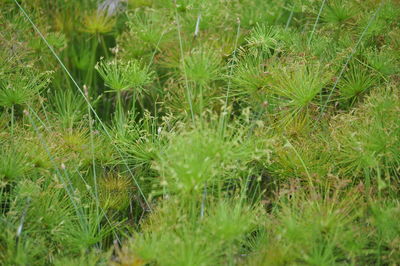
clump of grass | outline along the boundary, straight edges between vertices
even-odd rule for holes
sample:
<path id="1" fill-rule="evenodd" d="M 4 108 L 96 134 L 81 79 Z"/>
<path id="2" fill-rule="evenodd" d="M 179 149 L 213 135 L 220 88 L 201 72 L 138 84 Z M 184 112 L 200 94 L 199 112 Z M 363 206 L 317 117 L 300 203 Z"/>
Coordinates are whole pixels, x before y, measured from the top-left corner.
<path id="1" fill-rule="evenodd" d="M 214 81 L 218 80 L 222 76 L 220 75 L 221 69 L 221 59 L 216 54 L 211 51 L 199 50 L 195 51 L 192 51 L 192 53 L 184 59 L 184 65 L 182 71 L 185 72 L 187 79 L 192 82 L 198 86 L 203 88 L 207 87 Z"/>
<path id="2" fill-rule="evenodd" d="M 386 183 L 390 184 L 392 178 L 398 175 L 394 172 L 390 172 L 398 167 L 398 150 L 399 125 L 396 118 L 398 111 L 398 97 L 397 93 L 390 89 L 380 89 L 373 93 L 366 99 L 366 103 L 355 111 L 355 115 L 344 114 L 337 117 L 335 125 L 332 131 L 340 152 L 337 157 L 341 166 L 341 170 L 344 174 L 356 177 L 356 176 L 365 178 L 367 183 L 377 185 L 380 190 L 386 188 Z"/>
<path id="3" fill-rule="evenodd" d="M 15 182 L 23 178 L 29 171 L 32 168 L 24 154 L 17 150 L 16 147 L 7 147 L 3 146 L 3 148 L 0 154 L 0 177 L 3 182 Z"/>
<path id="4" fill-rule="evenodd" d="M 357 11 L 357 9 L 353 6 L 348 4 L 347 5 L 345 1 L 339 0 L 335 0 L 333 1 L 329 1 L 326 7 L 322 16 L 322 18 L 325 22 L 335 26 L 339 28 L 350 22 L 352 18 L 356 15 Z"/>
<path id="5" fill-rule="evenodd" d="M 301 192 L 292 192 L 292 197 L 283 197 L 280 201 L 280 206 L 275 209 L 273 217 L 267 222 L 265 230 L 268 232 L 264 244 L 260 245 L 261 249 L 260 253 L 256 254 L 254 258 L 250 258 L 250 265 L 287 264 L 297 263 L 314 264 L 334 264 L 343 261 L 350 263 L 357 263 L 358 259 L 362 258 L 364 250 L 367 244 L 367 239 L 366 228 L 361 227 L 357 228 L 355 224 L 357 220 L 362 215 L 362 211 L 352 209 L 351 204 L 358 204 L 359 208 L 363 205 L 360 203 L 358 194 L 350 194 L 340 195 L 340 192 L 336 192 L 332 198 L 331 197 L 310 199 Z"/>
<path id="6" fill-rule="evenodd" d="M 399 248 L 398 244 L 399 240 L 399 234 L 400 230 L 399 225 L 394 221 L 400 216 L 399 201 L 392 201 L 394 202 L 373 203 L 371 207 L 372 215 L 372 223 L 376 230 L 375 241 L 375 245 L 376 249 L 374 254 L 378 263 L 390 263 L 394 261 L 399 261 Z"/>
<path id="7" fill-rule="evenodd" d="M 121 117 L 123 114 L 123 98 L 122 93 L 127 92 L 132 92 L 132 109 L 135 114 L 136 110 L 136 102 L 143 91 L 144 86 L 149 85 L 152 81 L 153 72 L 149 68 L 149 66 L 144 66 L 142 62 L 136 60 L 123 62 L 125 61 L 115 59 L 110 61 L 101 61 L 97 63 L 95 67 L 105 82 L 105 85 L 112 89 L 108 92 L 117 92 L 116 105 L 116 117 Z"/>
<path id="8" fill-rule="evenodd" d="M 193 129 L 189 131 L 184 131 L 178 135 L 172 135 L 167 146 L 159 154 L 155 165 L 160 174 L 160 185 L 165 189 L 167 193 L 176 193 L 188 196 L 202 193 L 204 187 L 222 186 L 231 179 L 235 179 L 243 167 L 244 170 L 246 163 L 256 158 L 258 151 L 254 147 L 252 142 L 248 142 L 239 136 L 227 136 L 226 139 L 221 138 L 218 131 L 212 128 L 204 128 L 202 129 Z"/>
<path id="9" fill-rule="evenodd" d="M 386 78 L 391 75 L 398 73 L 397 67 L 397 63 L 395 57 L 393 57 L 392 51 L 388 50 L 383 50 L 379 51 L 369 50 L 366 55 L 365 57 L 369 66 L 382 76 L 384 78 Z"/>
<path id="10" fill-rule="evenodd" d="M 255 50 L 259 49 L 264 52 L 268 54 L 270 54 L 279 47 L 279 41 L 280 29 L 272 26 L 266 26 L 262 24 L 258 24 L 253 30 L 251 34 L 251 35 L 246 38 L 247 45 L 249 46 L 250 50 Z"/>
<path id="11" fill-rule="evenodd" d="M 214 263 L 234 263 L 240 260 L 233 257 L 240 254 L 239 252 L 244 251 L 242 245 L 247 245 L 247 238 L 256 228 L 258 224 L 256 216 L 262 213 L 259 209 L 253 209 L 238 199 L 239 202 L 222 201 L 216 202 L 204 216 L 201 220 L 193 220 L 194 217 L 184 217 L 184 209 L 179 208 L 180 204 L 173 201 L 166 205 L 156 217 L 150 217 L 150 223 L 146 225 L 144 234 L 138 235 L 136 239 L 131 242 L 130 248 L 132 256 L 149 263 L 153 262 L 168 265 L 183 265 L 187 263 L 195 265 L 210 265 Z M 161 227 L 158 227 L 160 219 L 166 220 Z M 172 248 L 169 243 L 176 243 Z M 171 208 L 178 208 L 172 211 Z"/>
<path id="12" fill-rule="evenodd" d="M 310 116 L 318 109 L 319 103 L 317 96 L 322 93 L 323 88 L 329 83 L 330 73 L 322 66 L 318 63 L 313 64 L 300 61 L 284 66 L 278 65 L 271 69 L 270 80 L 270 89 L 269 93 L 275 98 L 278 103 L 279 108 L 277 111 L 279 115 L 280 123 L 289 124 L 295 119 L 302 116 Z"/>
<path id="13" fill-rule="evenodd" d="M 102 205 L 104 209 L 118 210 L 122 211 L 127 209 L 129 207 L 134 188 L 131 183 L 131 179 L 127 177 L 121 176 L 110 175 L 101 179 L 99 184 L 100 196 L 100 200 Z"/>
<path id="14" fill-rule="evenodd" d="M 109 87 L 112 92 L 122 93 L 121 92 L 133 89 L 138 90 L 138 93 L 140 93 L 143 86 L 147 85 L 151 82 L 151 78 L 152 72 L 147 68 L 143 66 L 141 62 L 137 61 L 131 61 L 123 62 L 125 61 L 116 60 L 106 61 L 102 60 L 97 63 L 95 67 L 98 72 L 105 82 L 105 85 Z"/>
<path id="15" fill-rule="evenodd" d="M 376 84 L 376 78 L 373 74 L 372 76 L 365 67 L 359 64 L 350 64 L 348 71 L 340 81 L 338 85 L 340 95 L 345 99 L 353 103 L 356 99 L 364 94 Z"/>
<path id="16" fill-rule="evenodd" d="M 47 87 L 51 79 L 51 72 L 34 73 L 36 72 L 29 68 L 22 68 L 13 73 L 5 76 L 1 83 L 0 96 L 0 106 L 4 107 L 11 108 L 32 103 L 32 101 L 38 98 L 39 94 L 43 89 Z"/>
<path id="17" fill-rule="evenodd" d="M 70 90 L 64 91 L 57 91 L 50 99 L 52 110 L 57 116 L 57 120 L 59 120 L 62 127 L 67 128 L 71 128 L 76 125 L 83 120 L 83 118 L 86 112 L 85 111 L 86 102 L 81 96 L 76 94 Z"/>
<path id="18" fill-rule="evenodd" d="M 155 50 L 159 51 L 160 50 L 167 45 L 171 38 L 170 30 L 169 26 L 171 22 L 161 13 L 157 10 L 146 10 L 142 13 L 139 10 L 128 14 L 127 26 L 129 27 L 129 32 L 128 32 L 120 38 L 123 43 L 128 42 L 139 42 L 141 45 L 130 46 L 126 47 L 124 52 L 131 56 L 144 55 Z"/>
<path id="19" fill-rule="evenodd" d="M 267 87 L 267 79 L 268 73 L 265 64 L 266 64 L 265 60 L 262 56 L 249 54 L 243 57 L 237 64 L 233 71 L 232 77 L 231 82 L 232 80 L 233 89 L 232 96 L 241 97 L 243 100 L 246 96 L 250 98 L 250 102 L 263 102 L 265 99 L 263 88 Z"/>

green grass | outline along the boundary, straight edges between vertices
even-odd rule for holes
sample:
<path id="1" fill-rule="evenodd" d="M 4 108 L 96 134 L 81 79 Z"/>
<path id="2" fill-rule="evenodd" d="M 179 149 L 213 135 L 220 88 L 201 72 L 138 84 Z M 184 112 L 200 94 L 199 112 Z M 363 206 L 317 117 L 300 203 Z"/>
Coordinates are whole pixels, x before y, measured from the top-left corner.
<path id="1" fill-rule="evenodd" d="M 341 1 L 219 0 L 106 0 L 49 1 L 45 0 L 0 0 L 0 265 L 384 265 L 400 265 L 399 193 L 400 145 L 400 71 L 400 27 L 399 2 L 394 0 Z"/>

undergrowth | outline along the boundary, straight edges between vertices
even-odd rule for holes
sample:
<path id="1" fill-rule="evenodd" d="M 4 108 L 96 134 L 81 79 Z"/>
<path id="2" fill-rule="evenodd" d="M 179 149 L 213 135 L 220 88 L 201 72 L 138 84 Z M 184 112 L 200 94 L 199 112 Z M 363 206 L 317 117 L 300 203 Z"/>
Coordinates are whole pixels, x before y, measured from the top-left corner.
<path id="1" fill-rule="evenodd" d="M 400 2 L 395 0 L 326 0 L 321 1 L 241 0 L 74 0 L 0 0 L 0 265 L 373 265 L 400 265 L 400 213 L 399 190 L 400 149 L 400 29 Z"/>

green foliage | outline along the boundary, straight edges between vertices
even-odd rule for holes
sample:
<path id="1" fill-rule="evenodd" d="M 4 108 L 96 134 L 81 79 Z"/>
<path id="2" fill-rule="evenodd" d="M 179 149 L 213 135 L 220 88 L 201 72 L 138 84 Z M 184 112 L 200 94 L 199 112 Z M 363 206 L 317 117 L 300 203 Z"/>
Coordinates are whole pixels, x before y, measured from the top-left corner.
<path id="1" fill-rule="evenodd" d="M 257 216 L 263 213 L 258 209 L 253 209 L 236 199 L 240 202 L 232 202 L 222 201 L 210 206 L 212 209 L 200 220 L 194 221 L 189 213 L 189 217 L 184 214 L 185 210 L 179 208 L 179 203 L 174 203 L 174 201 L 169 201 L 160 211 L 157 217 L 149 217 L 151 223 L 145 226 L 145 232 L 137 236 L 131 243 L 131 248 L 137 257 L 146 262 L 153 262 L 160 263 L 164 265 L 187 265 L 188 262 L 192 265 L 210 265 L 223 263 L 225 255 L 232 263 L 237 260 L 232 256 L 243 250 L 242 245 L 246 245 L 246 239 L 255 228 L 256 224 Z M 161 227 L 157 227 L 160 220 L 163 221 Z"/>
<path id="2" fill-rule="evenodd" d="M 376 84 L 376 78 L 367 71 L 364 66 L 354 63 L 349 66 L 349 69 L 341 80 L 338 85 L 339 91 L 342 97 L 347 100 L 352 100 L 366 92 Z"/>
<path id="3" fill-rule="evenodd" d="M 244 139 L 239 135 L 226 136 L 226 138 L 221 138 L 220 134 L 217 130 L 210 128 L 197 128 L 186 131 L 178 135 L 172 135 L 167 146 L 159 153 L 155 168 L 160 172 L 161 176 L 160 185 L 165 188 L 169 192 L 176 193 L 180 193 L 187 196 L 192 193 L 196 194 L 201 193 L 205 186 L 221 186 L 230 179 L 236 178 L 246 164 L 256 158 L 258 151 L 251 142 Z"/>
<path id="4" fill-rule="evenodd" d="M 124 62 L 125 61 L 116 60 L 106 61 L 102 60 L 97 63 L 95 67 L 98 72 L 105 82 L 105 85 L 109 87 L 113 92 L 120 92 L 128 90 L 137 90 L 140 94 L 143 86 L 147 85 L 151 82 L 152 72 L 146 67 L 142 66 L 142 63 L 136 60 Z"/>
<path id="5" fill-rule="evenodd" d="M 108 33 L 112 31 L 115 25 L 116 21 L 112 16 L 110 16 L 105 12 L 93 11 L 93 12 L 86 14 L 83 18 L 81 31 L 86 32 L 92 34 L 104 34 Z"/>
<path id="6" fill-rule="evenodd" d="M 358 204 L 359 209 L 363 204 L 357 198 L 357 194 L 342 195 L 338 198 L 340 192 L 336 192 L 331 198 L 320 198 L 310 199 L 301 194 L 301 193 L 293 193 L 292 198 L 284 197 L 281 200 L 281 205 L 273 212 L 274 216 L 271 220 L 267 221 L 266 228 L 268 232 L 267 241 L 264 249 L 256 260 L 250 264 L 259 265 L 275 265 L 299 263 L 314 265 L 330 265 L 345 261 L 347 263 L 357 263 L 358 259 L 362 260 L 363 250 L 367 244 L 367 236 L 366 228 L 356 227 L 355 223 L 362 213 L 362 210 L 352 208 L 350 204 Z"/>
<path id="7" fill-rule="evenodd" d="M 23 178 L 29 171 L 31 167 L 23 153 L 22 153 L 15 148 L 6 148 L 3 144 L 3 148 L 0 154 L 0 177 L 2 180 L 9 181 L 13 182 Z"/>
<path id="8" fill-rule="evenodd" d="M 266 86 L 267 84 L 266 80 L 267 76 L 267 72 L 265 68 L 263 57 L 255 55 L 250 54 L 245 56 L 241 58 L 236 67 L 234 68 L 232 78 L 232 84 L 234 88 L 233 92 L 234 96 L 250 96 L 251 100 L 256 101 L 262 101 L 264 98 L 260 90 Z"/>
<path id="9" fill-rule="evenodd" d="M 45 72 L 37 74 L 32 70 L 27 68 L 5 76 L 1 83 L 0 96 L 0 106 L 7 107 L 11 107 L 17 105 L 21 105 L 30 104 L 38 96 L 39 92 L 47 86 L 50 81 L 50 77 L 51 72 Z"/>
<path id="10" fill-rule="evenodd" d="M 369 51 L 368 51 L 365 57 L 369 65 L 370 66 L 381 75 L 385 78 L 388 76 L 398 73 L 397 67 L 398 63 L 394 56 L 393 55 L 392 51 L 388 50 L 375 51 L 371 50 Z"/>
<path id="11" fill-rule="evenodd" d="M 333 135 L 337 142 L 339 151 L 338 158 L 342 171 L 353 176 L 363 176 L 368 180 L 375 178 L 380 190 L 386 188 L 386 182 L 390 182 L 392 178 L 397 176 L 396 171 L 391 172 L 399 167 L 399 147 L 398 143 L 399 135 L 398 108 L 399 102 L 398 93 L 389 89 L 387 90 L 378 90 L 366 99 L 366 103 L 358 108 L 353 115 L 345 114 L 338 116 L 332 131 Z"/>
<path id="12" fill-rule="evenodd" d="M 207 87 L 210 83 L 219 79 L 221 75 L 220 73 L 221 69 L 220 58 L 216 54 L 211 51 L 201 51 L 193 51 L 189 56 L 184 59 L 184 65 L 182 71 L 189 81 L 201 87 Z"/>
<path id="13" fill-rule="evenodd" d="M 372 214 L 372 223 L 376 228 L 376 240 L 375 245 L 377 246 L 376 255 L 378 259 L 381 263 L 387 263 L 396 262 L 400 261 L 399 252 L 399 248 L 398 244 L 399 240 L 400 230 L 399 224 L 394 221 L 400 216 L 399 201 L 392 201 L 394 202 L 376 203 L 372 204 L 371 208 Z"/>
<path id="14" fill-rule="evenodd" d="M 398 1 L 354 0 L 305 1 L 255 0 L 139 0 L 32 0 L 28 1 L 0 0 L 0 265 L 198 265 L 395 265 L 399 264 L 399 172 L 400 167 L 399 78 L 400 39 Z"/>
<path id="15" fill-rule="evenodd" d="M 109 176 L 102 178 L 99 183 L 100 191 L 100 200 L 103 207 L 105 209 L 123 210 L 129 207 L 133 190 L 134 189 L 131 183 L 131 181 L 128 177 L 118 176 Z"/>
<path id="16" fill-rule="evenodd" d="M 355 7 L 345 1 L 341 0 L 335 0 L 331 1 L 328 1 L 328 3 L 322 16 L 323 20 L 327 23 L 334 25 L 337 27 L 340 27 L 344 25 L 350 21 L 357 13 L 357 11 Z"/>
<path id="17" fill-rule="evenodd" d="M 280 31 L 276 28 L 271 26 L 269 27 L 264 26 L 266 25 L 260 25 L 258 24 L 253 30 L 250 36 L 246 38 L 246 41 L 251 50 L 255 49 L 259 49 L 267 54 L 271 52 L 271 50 L 275 50 L 278 46 L 278 39 Z"/>
<path id="18" fill-rule="evenodd" d="M 70 128 L 74 125 L 81 121 L 86 112 L 85 111 L 86 103 L 84 99 L 81 95 L 78 95 L 73 92 L 69 90 L 64 91 L 59 91 L 55 92 L 50 99 L 51 106 L 53 111 L 56 115 L 58 120 L 60 121 L 62 126 L 66 128 Z"/>
<path id="19" fill-rule="evenodd" d="M 271 70 L 270 79 L 270 89 L 269 93 L 278 100 L 281 115 L 279 117 L 283 123 L 289 123 L 296 118 L 303 115 L 307 115 L 315 110 L 317 105 L 316 98 L 322 91 L 328 82 L 330 75 L 319 63 L 305 63 L 301 61 L 299 62 L 289 62 L 289 65 L 285 66 L 278 65 L 273 67 Z"/>

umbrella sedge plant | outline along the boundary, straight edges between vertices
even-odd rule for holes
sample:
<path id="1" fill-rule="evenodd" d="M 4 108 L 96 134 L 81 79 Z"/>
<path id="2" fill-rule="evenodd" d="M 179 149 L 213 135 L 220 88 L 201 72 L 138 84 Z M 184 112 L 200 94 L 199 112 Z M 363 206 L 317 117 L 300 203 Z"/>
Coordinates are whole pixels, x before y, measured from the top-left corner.
<path id="1" fill-rule="evenodd" d="M 0 0 L 0 172 L 0 264 L 11 265 L 317 265 L 399 265 L 399 229 L 395 221 L 399 214 L 399 92 L 399 2 L 394 0 L 265 1 L 185 0 L 85 0 L 51 2 L 44 0 Z"/>

